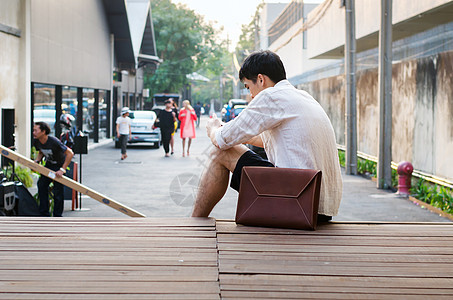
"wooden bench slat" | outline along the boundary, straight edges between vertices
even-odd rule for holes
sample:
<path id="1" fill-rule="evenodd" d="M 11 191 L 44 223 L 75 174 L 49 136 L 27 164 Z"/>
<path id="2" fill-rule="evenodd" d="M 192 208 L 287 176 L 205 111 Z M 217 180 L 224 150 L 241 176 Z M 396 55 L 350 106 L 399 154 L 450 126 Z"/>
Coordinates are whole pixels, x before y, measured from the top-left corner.
<path id="1" fill-rule="evenodd" d="M 344 287 L 361 287 L 416 288 L 432 288 L 453 289 L 453 278 L 448 278 L 411 277 L 410 278 L 388 277 L 380 277 L 362 276 L 358 277 L 344 276 L 323 276 L 275 274 L 262 274 L 254 275 L 248 274 L 244 275 L 238 274 L 219 274 L 219 279 L 222 284 L 241 285 L 249 286 L 258 285 L 266 285 L 293 286 Z"/>
<path id="2" fill-rule="evenodd" d="M 235 300 L 248 299 L 377 299 L 375 300 L 385 299 L 394 300 L 396 296 L 395 294 L 381 294 L 359 293 L 345 293 L 337 292 L 333 293 L 295 292 L 259 292 L 237 291 L 222 291 L 222 300 L 235 299 Z M 439 299 L 451 299 L 451 295 L 431 295 L 423 295 L 423 299 L 430 299 L 434 300 Z M 421 299 L 419 294 L 414 294 L 412 295 L 404 295 L 403 299 L 412 299 L 417 300 Z"/>
<path id="3" fill-rule="evenodd" d="M 16 292 L 19 290 L 23 293 L 47 293 L 51 291 L 54 293 L 80 293 L 82 287 L 84 293 L 90 293 L 94 294 L 101 293 L 110 293 L 115 294 L 130 293 L 177 294 L 220 294 L 218 282 L 202 281 L 204 282 L 189 282 L 185 281 L 181 282 L 125 282 L 121 281 L 109 282 L 83 282 L 83 286 L 80 282 L 61 281 L 57 282 L 48 282 L 44 283 L 39 281 L 16 281 L 12 280 L 8 282 L 0 282 L 0 291 L 3 293 Z"/>
<path id="4" fill-rule="evenodd" d="M 381 253 L 390 254 L 413 254 L 418 255 L 422 254 L 429 255 L 433 254 L 440 255 L 453 255 L 453 248 L 439 247 L 400 247 L 396 246 L 392 247 L 382 246 L 381 247 L 375 246 L 360 247 L 354 246 L 318 245 L 285 245 L 285 247 L 273 244 L 263 244 L 259 245 L 247 244 L 241 244 L 219 243 L 217 248 L 221 251 L 234 251 L 257 252 L 267 251 L 280 252 L 315 253 L 341 253 L 343 252 L 357 254 L 377 254 Z"/>
<path id="5" fill-rule="evenodd" d="M 96 299 L 121 300 L 140 299 L 148 300 L 155 299 L 159 300 L 172 299 L 178 300 L 179 299 L 188 299 L 213 300 L 220 299 L 220 295 L 218 293 L 208 294 L 172 294 L 168 293 L 164 294 L 157 294 L 153 293 L 139 294 L 133 293 L 125 294 L 127 293 L 119 294 L 106 294 L 98 293 L 94 295 L 93 294 L 73 293 L 69 294 L 67 293 L 63 295 L 59 294 L 37 293 L 23 294 L 25 293 L 9 293 L 1 294 L 0 292 L 0 299 L 4 299 L 27 300 L 58 300 L 64 299 L 69 300 L 82 300 L 87 299 L 91 300 Z"/>

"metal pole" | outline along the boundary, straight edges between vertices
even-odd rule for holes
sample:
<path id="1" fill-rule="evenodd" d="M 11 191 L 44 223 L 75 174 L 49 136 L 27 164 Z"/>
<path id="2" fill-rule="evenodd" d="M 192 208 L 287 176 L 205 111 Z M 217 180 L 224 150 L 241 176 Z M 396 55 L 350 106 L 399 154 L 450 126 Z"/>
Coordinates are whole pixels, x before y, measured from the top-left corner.
<path id="1" fill-rule="evenodd" d="M 80 175 L 79 179 L 79 183 L 82 184 L 82 154 L 80 154 L 80 156 L 79 163 L 80 161 L 79 168 L 79 175 Z M 79 210 L 82 210 L 82 193 L 79 193 Z"/>
<path id="2" fill-rule="evenodd" d="M 381 0 L 381 24 L 379 38 L 379 119 L 380 117 L 379 132 L 378 162 L 377 175 L 377 186 L 381 189 L 387 189 L 391 187 L 391 162 L 392 140 L 392 0 Z"/>
<path id="3" fill-rule="evenodd" d="M 355 0 L 345 0 L 346 29 L 345 55 L 346 89 L 346 143 L 345 168 L 346 174 L 350 174 L 357 175 L 357 143 L 356 100 L 356 49 L 355 26 Z"/>

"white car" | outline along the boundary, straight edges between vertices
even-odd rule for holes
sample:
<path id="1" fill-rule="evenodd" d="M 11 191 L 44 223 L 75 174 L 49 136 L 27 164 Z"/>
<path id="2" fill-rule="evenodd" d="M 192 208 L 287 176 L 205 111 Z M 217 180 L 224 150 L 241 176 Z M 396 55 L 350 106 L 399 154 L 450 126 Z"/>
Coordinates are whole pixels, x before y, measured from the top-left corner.
<path id="1" fill-rule="evenodd" d="M 48 124 L 51 130 L 51 133 L 54 134 L 55 132 L 56 114 L 56 110 L 54 109 L 36 109 L 32 112 L 34 117 L 33 122 L 37 122 L 39 121 L 44 122 Z"/>
<path id="2" fill-rule="evenodd" d="M 152 143 L 154 148 L 159 148 L 161 143 L 161 135 L 160 128 L 153 127 L 158 115 L 153 111 L 130 111 L 129 117 L 131 118 L 131 137 L 128 142 L 129 144 L 136 143 Z M 120 147 L 118 139 L 114 145 L 118 148 Z"/>

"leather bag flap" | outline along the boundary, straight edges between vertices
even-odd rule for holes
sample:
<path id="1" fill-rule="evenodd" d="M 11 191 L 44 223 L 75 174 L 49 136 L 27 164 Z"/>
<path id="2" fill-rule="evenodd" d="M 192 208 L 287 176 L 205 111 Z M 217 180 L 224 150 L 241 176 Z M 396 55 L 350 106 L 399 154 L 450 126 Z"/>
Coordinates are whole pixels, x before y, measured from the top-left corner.
<path id="1" fill-rule="evenodd" d="M 285 197 L 291 197 L 298 198 L 300 195 L 313 180 L 320 171 L 316 170 L 308 169 L 275 168 L 270 169 L 267 167 L 244 167 L 243 170 L 242 176 L 246 176 L 248 180 L 256 191 L 257 195 L 262 196 Z"/>

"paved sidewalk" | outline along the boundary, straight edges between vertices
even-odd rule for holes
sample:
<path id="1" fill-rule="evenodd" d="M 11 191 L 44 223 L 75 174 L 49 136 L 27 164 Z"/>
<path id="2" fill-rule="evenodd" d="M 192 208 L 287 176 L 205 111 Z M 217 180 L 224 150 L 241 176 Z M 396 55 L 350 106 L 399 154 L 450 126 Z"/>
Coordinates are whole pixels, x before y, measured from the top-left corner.
<path id="1" fill-rule="evenodd" d="M 152 149 L 147 146 L 132 146 L 128 148 L 128 159 L 120 161 L 120 149 L 115 149 L 112 141 L 104 141 L 102 145 L 90 149 L 89 154 L 83 156 L 83 184 L 124 204 L 150 217 L 186 217 L 190 215 L 198 181 L 210 150 L 210 140 L 206 137 L 205 124 L 207 117 L 203 117 L 201 126 L 197 130 L 197 136 L 192 145 L 190 157 L 181 157 L 182 146 L 178 131 L 175 141 L 175 155 L 169 158 L 165 158 L 163 149 Z M 424 209 L 408 200 L 396 197 L 394 193 L 377 189 L 375 182 L 359 176 L 348 176 L 343 174 L 344 185 L 343 198 L 338 216 L 333 220 L 344 221 L 407 221 L 430 222 L 450 222 L 450 220 Z M 83 197 L 83 208 L 88 208 L 88 211 L 71 211 L 71 201 L 65 201 L 65 209 L 64 216 L 71 217 L 127 217 L 127 216 L 90 198 Z M 237 192 L 229 188 L 225 196 L 214 209 L 211 216 L 220 219 L 234 219 L 237 200 Z"/>

